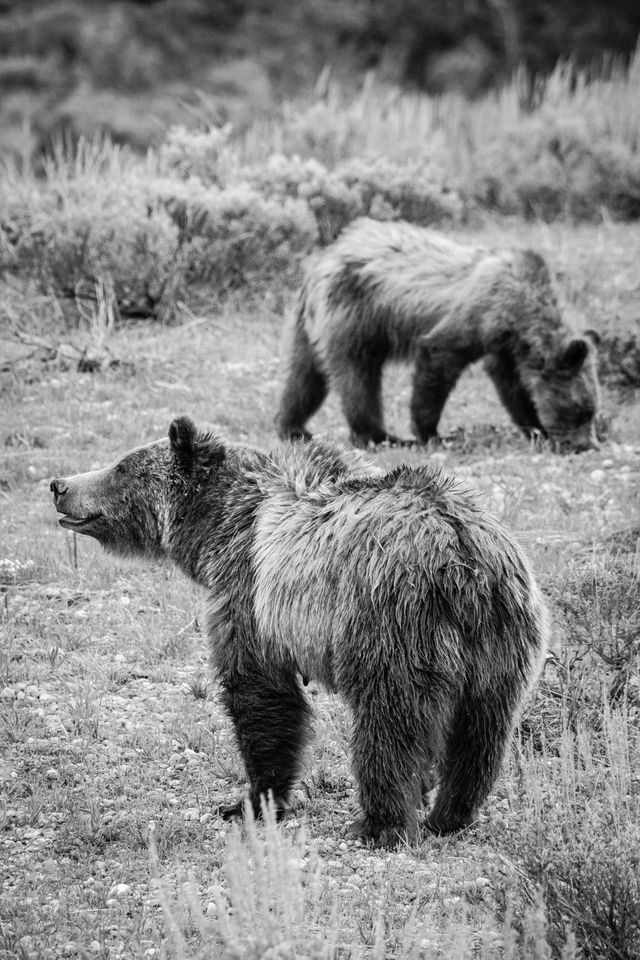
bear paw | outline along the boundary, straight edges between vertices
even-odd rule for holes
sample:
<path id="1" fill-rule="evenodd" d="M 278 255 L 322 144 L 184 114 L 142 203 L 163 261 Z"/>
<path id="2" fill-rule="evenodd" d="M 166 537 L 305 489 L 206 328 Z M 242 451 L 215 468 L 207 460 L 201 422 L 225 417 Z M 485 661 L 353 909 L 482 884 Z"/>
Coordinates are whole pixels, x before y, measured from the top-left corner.
<path id="1" fill-rule="evenodd" d="M 376 828 L 371 822 L 370 818 L 363 814 L 347 825 L 345 832 L 350 839 L 359 839 L 363 841 L 369 841 L 378 846 L 392 849 L 401 844 L 411 843 L 415 839 L 416 830 L 412 831 L 403 825 L 387 825 Z"/>
<path id="2" fill-rule="evenodd" d="M 218 816 L 227 821 L 231 820 L 244 819 L 244 800 L 241 800 L 233 804 L 222 804 L 217 807 L 216 812 Z"/>

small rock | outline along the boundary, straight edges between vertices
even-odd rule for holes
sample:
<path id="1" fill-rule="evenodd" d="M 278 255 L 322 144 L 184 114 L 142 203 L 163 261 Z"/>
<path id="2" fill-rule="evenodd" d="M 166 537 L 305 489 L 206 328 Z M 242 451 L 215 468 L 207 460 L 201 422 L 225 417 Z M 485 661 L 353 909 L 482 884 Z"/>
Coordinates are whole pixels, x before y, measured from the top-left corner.
<path id="1" fill-rule="evenodd" d="M 605 474 L 604 470 L 600 469 L 594 469 L 589 475 L 591 482 L 595 484 L 599 484 L 603 482 L 605 478 Z"/>
<path id="2" fill-rule="evenodd" d="M 607 458 L 602 461 L 602 467 L 606 469 L 614 466 L 614 460 L 610 458 Z"/>
<path id="3" fill-rule="evenodd" d="M 7 686 L 0 690 L 0 699 L 7 700 L 11 700 L 15 699 L 16 695 L 15 691 L 11 688 Z"/>
<path id="4" fill-rule="evenodd" d="M 60 774 L 58 770 L 54 768 L 49 768 L 45 773 L 45 778 L 49 780 L 60 780 Z"/>
<path id="5" fill-rule="evenodd" d="M 124 883 L 119 883 L 112 886 L 109 891 L 109 895 L 113 897 L 123 897 L 127 895 L 131 890 L 131 885 Z"/>

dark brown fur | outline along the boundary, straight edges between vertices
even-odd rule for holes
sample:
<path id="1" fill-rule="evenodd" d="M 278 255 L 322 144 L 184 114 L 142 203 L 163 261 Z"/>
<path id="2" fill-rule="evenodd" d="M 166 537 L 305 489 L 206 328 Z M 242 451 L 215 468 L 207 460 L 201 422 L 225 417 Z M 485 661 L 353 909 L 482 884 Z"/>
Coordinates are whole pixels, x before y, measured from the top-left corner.
<path id="1" fill-rule="evenodd" d="M 308 676 L 341 694 L 353 712 L 353 761 L 363 813 L 353 832 L 386 845 L 414 835 L 425 783 L 438 784 L 426 825 L 440 834 L 468 825 L 494 783 L 520 702 L 539 669 L 546 642 L 545 611 L 526 559 L 509 534 L 451 481 L 430 469 L 401 467 L 387 474 L 371 471 L 356 457 L 316 443 L 292 445 L 268 454 L 223 442 L 183 418 L 172 422 L 168 438 L 135 450 L 107 469 L 51 481 L 61 526 L 92 536 L 117 553 L 168 557 L 208 591 L 211 654 L 246 767 L 253 809 L 259 814 L 261 798 L 271 792 L 282 809 L 299 770 L 303 748 L 310 735 L 310 710 L 298 678 Z M 241 812 L 239 803 L 224 809 L 227 815 Z"/>
<path id="2" fill-rule="evenodd" d="M 396 359 L 415 363 L 411 412 L 414 433 L 424 443 L 435 437 L 443 406 L 464 368 L 481 357 L 508 413 L 525 434 L 547 436 L 558 449 L 582 450 L 596 445 L 594 422 L 599 396 L 593 349 L 587 338 L 574 336 L 562 318 L 546 264 L 538 254 L 525 250 L 490 250 L 457 242 L 436 232 L 401 223 L 381 223 L 363 218 L 352 225 L 336 242 L 309 263 L 296 314 L 286 380 L 276 421 L 281 438 L 310 437 L 305 423 L 321 405 L 331 387 L 338 392 L 354 443 L 401 442 L 384 429 L 380 382 L 385 362 Z"/>

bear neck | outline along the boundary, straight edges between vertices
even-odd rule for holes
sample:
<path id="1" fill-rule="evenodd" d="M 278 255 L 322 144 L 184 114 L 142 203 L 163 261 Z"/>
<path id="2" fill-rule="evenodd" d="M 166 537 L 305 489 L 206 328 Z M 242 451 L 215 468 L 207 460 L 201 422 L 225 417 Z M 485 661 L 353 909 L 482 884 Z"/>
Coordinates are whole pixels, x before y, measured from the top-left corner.
<path id="1" fill-rule="evenodd" d="M 250 555 L 255 514 L 265 496 L 252 478 L 226 466 L 216 472 L 216 476 L 187 483 L 178 501 L 170 506 L 165 537 L 165 551 L 169 558 L 188 576 L 200 585 L 212 591 L 229 590 L 233 581 L 250 576 Z"/>

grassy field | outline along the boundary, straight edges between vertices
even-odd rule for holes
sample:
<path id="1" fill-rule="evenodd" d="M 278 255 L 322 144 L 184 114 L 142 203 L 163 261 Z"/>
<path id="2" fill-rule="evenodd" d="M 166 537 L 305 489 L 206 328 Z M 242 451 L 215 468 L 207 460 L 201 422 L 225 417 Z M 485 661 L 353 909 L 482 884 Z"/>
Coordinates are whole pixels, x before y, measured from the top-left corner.
<path id="1" fill-rule="evenodd" d="M 605 393 L 602 406 L 608 438 L 599 452 L 563 457 L 530 447 L 513 430 L 481 368 L 466 373 L 445 410 L 442 431 L 451 438 L 443 449 L 373 453 L 379 464 L 432 462 L 454 472 L 515 530 L 531 556 L 554 610 L 553 654 L 523 718 L 499 783 L 472 828 L 453 838 L 431 838 L 389 854 L 342 836 L 356 802 L 348 755 L 349 719 L 342 703 L 311 687 L 317 730 L 290 817 L 278 828 L 271 821 L 239 831 L 216 819 L 215 805 L 243 793 L 243 771 L 208 668 L 200 594 L 173 569 L 126 564 L 104 554 L 95 543 L 59 530 L 48 487 L 50 478 L 101 466 L 126 449 L 164 434 L 173 415 L 187 412 L 230 439 L 266 446 L 274 442 L 272 420 L 282 379 L 283 318 L 293 293 L 280 290 L 262 300 L 238 298 L 170 327 L 146 322 L 113 329 L 94 312 L 76 331 L 55 323 L 57 302 L 11 280 L 0 291 L 9 316 L 20 295 L 33 311 L 32 331 L 44 341 L 20 342 L 3 327 L 2 422 L 0 437 L 0 567 L 3 641 L 0 650 L 0 957 L 227 957 L 231 958 L 356 957 L 640 957 L 640 657 L 639 512 L 640 407 L 638 395 Z M 568 309 L 580 324 L 608 331 L 637 317 L 639 239 L 636 227 L 544 225 L 510 221 L 458 232 L 482 241 L 527 243 L 543 251 L 557 271 Z M 408 372 L 392 369 L 384 387 L 389 424 L 408 434 Z M 333 396 L 311 424 L 318 433 L 346 442 L 345 425 Z M 78 373 L 70 347 L 96 349 L 119 363 L 96 372 Z"/>

